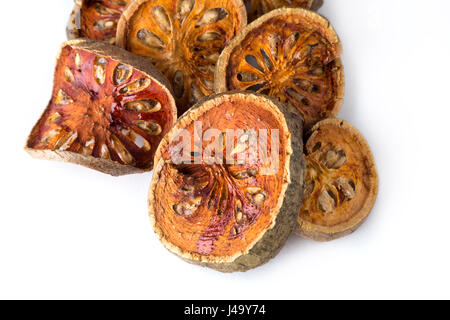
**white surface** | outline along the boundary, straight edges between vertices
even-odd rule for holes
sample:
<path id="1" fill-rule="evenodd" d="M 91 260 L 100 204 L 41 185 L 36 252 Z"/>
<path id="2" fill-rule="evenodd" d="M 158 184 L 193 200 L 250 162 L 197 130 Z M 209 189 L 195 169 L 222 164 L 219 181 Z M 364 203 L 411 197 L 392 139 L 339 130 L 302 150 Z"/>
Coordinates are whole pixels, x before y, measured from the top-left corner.
<path id="1" fill-rule="evenodd" d="M 326 298 L 450 298 L 450 261 L 448 236 L 450 223 L 449 184 L 449 128 L 450 22 L 448 18 L 450 2 L 446 0 L 419 1 L 415 0 L 326 0 L 320 12 L 330 19 L 343 41 L 347 91 L 341 116 L 361 130 L 370 144 L 376 159 L 380 177 L 379 198 L 368 221 L 352 236 L 330 243 L 317 243 L 292 236 L 279 256 L 266 265 L 248 273 L 226 275 L 185 263 L 166 251 L 154 235 L 147 213 L 146 197 L 151 174 L 114 178 L 73 165 L 31 159 L 22 149 L 26 137 L 47 104 L 51 91 L 54 60 L 61 42 L 65 40 L 65 25 L 72 6 L 72 0 L 27 1 L 8 1 L 2 5 L 5 13 L 0 21 L 2 44 L 1 57 L 2 119 L 1 123 L 0 270 L 0 298 L 218 298 L 274 299 Z"/>

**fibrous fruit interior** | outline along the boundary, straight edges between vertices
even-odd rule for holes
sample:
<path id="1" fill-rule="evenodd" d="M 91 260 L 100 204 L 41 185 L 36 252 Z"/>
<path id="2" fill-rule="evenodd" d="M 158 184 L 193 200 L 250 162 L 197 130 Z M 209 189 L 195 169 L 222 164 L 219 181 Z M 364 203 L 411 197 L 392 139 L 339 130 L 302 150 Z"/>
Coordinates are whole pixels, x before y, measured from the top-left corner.
<path id="1" fill-rule="evenodd" d="M 117 25 L 121 15 L 125 8 L 131 0 L 83 0 L 80 5 L 76 7 L 69 23 L 69 38 L 80 38 L 84 37 L 94 40 L 106 40 L 113 44 L 115 43 Z"/>
<path id="2" fill-rule="evenodd" d="M 180 114 L 184 113 L 189 107 L 203 97 L 213 93 L 214 69 L 220 53 L 229 42 L 243 27 L 246 23 L 245 8 L 240 0 L 157 0 L 151 1 L 139 0 L 132 3 L 125 12 L 120 21 L 118 31 L 118 45 L 134 53 L 148 58 L 171 81 Z"/>
<path id="3" fill-rule="evenodd" d="M 40 150 L 65 151 L 127 165 L 146 170 L 151 169 L 156 148 L 163 136 L 174 123 L 173 104 L 168 90 L 147 74 L 121 62 L 94 52 L 67 45 L 63 47 L 57 63 L 52 98 L 45 112 L 33 130 L 27 144 L 28 148 Z"/>
<path id="4" fill-rule="evenodd" d="M 251 22 L 265 14 L 275 9 L 286 7 L 299 7 L 303 8 L 310 9 L 313 2 L 313 0 L 244 0 L 247 9 L 248 21 Z"/>
<path id="5" fill-rule="evenodd" d="M 366 142 L 359 132 L 345 121 L 337 119 L 329 119 L 318 123 L 312 130 L 312 134 L 305 146 L 306 166 L 304 201 L 299 217 L 300 233 L 317 240 L 330 240 L 352 232 L 366 217 L 374 204 L 378 184 L 376 170 L 372 154 Z"/>
<path id="6" fill-rule="evenodd" d="M 236 257 L 246 254 L 265 232 L 273 227 L 289 181 L 288 170 L 291 151 L 290 142 L 290 135 L 282 115 L 267 98 L 239 94 L 230 98 L 226 96 L 212 99 L 188 113 L 163 140 L 155 158 L 155 172 L 150 193 L 150 210 L 156 231 L 169 249 L 189 260 L 202 261 L 217 263 L 233 261 Z M 186 129 L 191 137 L 208 137 L 196 144 L 192 138 L 192 150 L 197 150 L 188 157 L 192 163 L 174 164 L 173 160 L 178 151 L 179 140 L 175 132 L 179 129 Z M 238 155 L 244 154 L 257 145 L 256 138 L 260 138 L 259 131 L 267 129 L 267 136 L 260 141 L 266 140 L 268 145 L 265 154 L 269 161 L 264 161 L 262 156 L 240 162 Z M 211 154 L 213 159 L 224 159 L 227 153 L 235 160 L 229 163 L 205 162 L 206 149 L 216 142 L 218 147 Z M 271 139 L 275 139 L 278 134 L 275 156 L 271 153 L 275 145 L 271 145 Z M 206 136 L 207 130 L 213 128 L 217 130 L 215 136 Z M 278 169 L 270 170 L 276 162 L 274 158 L 278 158 Z M 228 135 L 226 129 L 234 130 L 235 135 Z M 202 129 L 197 128 L 194 122 L 202 124 Z M 249 128 L 255 129 L 257 136 L 252 132 L 248 132 Z M 199 149 L 204 157 L 197 158 Z M 200 158 L 199 165 L 192 162 Z M 273 133 L 273 129 L 278 130 L 277 134 Z"/>
<path id="7" fill-rule="evenodd" d="M 338 38 L 334 31 L 327 21 L 319 15 L 310 11 L 302 9 L 286 9 L 275 10 L 246 27 L 242 33 L 224 50 L 219 60 L 216 72 L 215 92 L 223 92 L 229 90 L 248 90 L 269 95 L 278 98 L 281 102 L 295 106 L 304 115 L 306 127 L 309 128 L 319 120 L 336 115 L 341 106 L 344 90 L 343 69 L 340 62 L 341 46 Z"/>

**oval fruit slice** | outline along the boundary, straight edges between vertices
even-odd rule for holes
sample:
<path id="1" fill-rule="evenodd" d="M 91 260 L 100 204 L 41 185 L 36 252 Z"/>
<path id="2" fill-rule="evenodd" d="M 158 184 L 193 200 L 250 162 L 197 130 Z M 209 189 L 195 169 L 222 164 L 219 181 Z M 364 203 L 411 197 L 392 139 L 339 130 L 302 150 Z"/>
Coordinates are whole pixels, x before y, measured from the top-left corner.
<path id="1" fill-rule="evenodd" d="M 286 7 L 299 7 L 307 9 L 311 8 L 313 0 L 244 0 L 247 9 L 248 21 L 251 22 L 265 14 L 275 9 Z"/>
<path id="2" fill-rule="evenodd" d="M 230 90 L 249 90 L 275 97 L 284 103 L 295 106 L 304 116 L 306 128 L 310 128 L 313 124 L 322 119 L 336 115 L 341 107 L 344 91 L 344 83 L 343 68 L 339 58 L 341 54 L 341 45 L 337 35 L 327 20 L 316 13 L 303 9 L 284 8 L 275 10 L 265 15 L 249 25 L 225 48 L 220 57 L 216 68 L 215 88 L 216 92 L 224 92 Z"/>
<path id="3" fill-rule="evenodd" d="M 156 149 L 163 136 L 172 127 L 176 120 L 176 109 L 175 102 L 167 86 L 169 85 L 162 75 L 151 66 L 141 63 L 139 57 L 107 43 L 88 40 L 75 40 L 64 43 L 57 61 L 54 79 L 54 86 L 51 101 L 32 131 L 27 142 L 26 149 L 33 157 L 72 162 L 114 175 L 119 175 L 151 170 Z"/>
<path id="4" fill-rule="evenodd" d="M 88 38 L 94 40 L 104 40 L 114 44 L 116 39 L 117 24 L 121 15 L 125 8 L 131 0 L 77 0 L 69 21 L 67 29 L 67 34 L 69 39 L 84 38 Z"/>
<path id="5" fill-rule="evenodd" d="M 241 0 L 139 0 L 135 0 L 125 11 L 119 23 L 117 37 L 117 45 L 139 55 L 146 57 L 161 71 L 165 74 L 172 84 L 180 115 L 201 98 L 213 93 L 214 69 L 220 53 L 229 42 L 246 24 L 246 15 L 245 8 Z"/>
<path id="6" fill-rule="evenodd" d="M 250 93 L 226 93 L 210 97 L 188 111 L 162 141 L 155 157 L 155 170 L 149 195 L 149 210 L 155 231 L 164 245 L 171 251 L 189 262 L 209 267 L 224 272 L 245 271 L 263 264 L 276 255 L 291 233 L 300 209 L 304 169 L 302 146 L 302 117 L 295 108 L 289 110 L 264 96 Z M 181 151 L 180 145 L 192 146 L 191 150 Z M 251 152 L 259 149 L 263 150 L 258 153 Z"/>
<path id="7" fill-rule="evenodd" d="M 373 156 L 367 143 L 360 133 L 348 123 L 339 119 L 328 119 L 318 123 L 312 128 L 311 135 L 305 146 L 306 167 L 305 189 L 303 199 L 304 203 L 300 213 L 298 221 L 299 227 L 298 231 L 300 235 L 319 241 L 327 241 L 336 239 L 349 234 L 356 230 L 366 218 L 374 205 L 378 189 L 378 178 Z"/>

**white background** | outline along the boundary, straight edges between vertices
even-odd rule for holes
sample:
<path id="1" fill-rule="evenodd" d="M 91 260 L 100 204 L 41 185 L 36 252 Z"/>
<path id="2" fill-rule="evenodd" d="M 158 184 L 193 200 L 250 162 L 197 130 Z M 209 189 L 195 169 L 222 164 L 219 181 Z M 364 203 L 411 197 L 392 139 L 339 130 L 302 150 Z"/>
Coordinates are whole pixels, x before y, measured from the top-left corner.
<path id="1" fill-rule="evenodd" d="M 379 197 L 369 219 L 356 233 L 344 239 L 329 243 L 317 243 L 292 236 L 278 257 L 262 267 L 244 274 L 223 274 L 187 264 L 165 250 L 154 234 L 147 213 L 147 195 L 151 173 L 115 178 L 73 165 L 32 159 L 22 150 L 26 137 L 50 99 L 54 63 L 58 48 L 65 39 L 65 27 L 72 5 L 72 0 L 5 1 L 0 26 L 2 45 L 0 53 L 1 108 L 0 187 L 0 298 L 62 298 L 211 299 L 416 298 L 450 298 L 450 256 L 449 252 L 450 214 L 449 167 L 450 151 L 450 77 L 450 2 L 446 0 L 326 0 L 320 12 L 331 20 L 343 42 L 347 89 L 345 102 L 340 116 L 355 125 L 366 137 L 376 158 L 380 181 Z"/>

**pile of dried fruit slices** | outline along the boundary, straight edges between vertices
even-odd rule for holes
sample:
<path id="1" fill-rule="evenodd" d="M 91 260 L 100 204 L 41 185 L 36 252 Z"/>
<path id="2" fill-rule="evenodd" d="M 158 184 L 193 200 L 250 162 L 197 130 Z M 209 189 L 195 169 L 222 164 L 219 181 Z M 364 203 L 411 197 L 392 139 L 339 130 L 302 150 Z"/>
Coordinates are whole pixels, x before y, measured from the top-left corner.
<path id="1" fill-rule="evenodd" d="M 348 235 L 357 229 L 367 217 L 374 205 L 378 189 L 378 178 L 373 156 L 367 143 L 359 131 L 346 121 L 336 118 L 344 99 L 344 72 L 341 60 L 342 48 L 339 38 L 328 20 L 311 10 L 313 0 L 76 0 L 67 29 L 68 41 L 62 45 L 57 59 L 51 100 L 29 135 L 25 148 L 33 157 L 70 162 L 116 176 L 154 170 L 149 195 L 149 211 L 155 232 L 167 249 L 189 262 L 225 272 L 246 271 L 264 264 L 277 255 L 292 232 L 317 241 L 329 241 Z M 266 158 L 239 158 L 264 141 L 276 142 L 263 152 Z M 195 139 L 184 145 L 194 150 L 179 157 L 180 131 Z"/>

